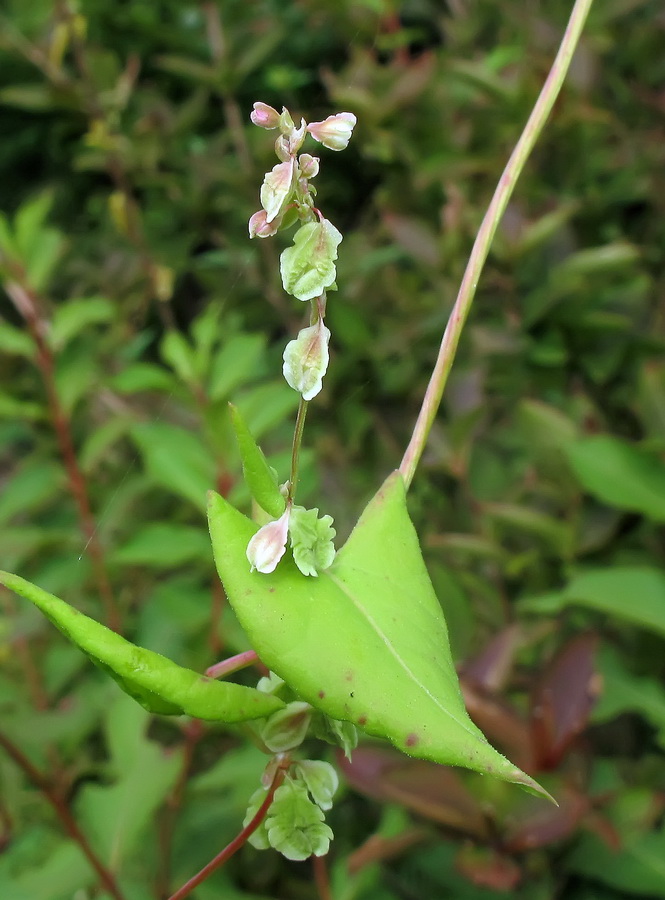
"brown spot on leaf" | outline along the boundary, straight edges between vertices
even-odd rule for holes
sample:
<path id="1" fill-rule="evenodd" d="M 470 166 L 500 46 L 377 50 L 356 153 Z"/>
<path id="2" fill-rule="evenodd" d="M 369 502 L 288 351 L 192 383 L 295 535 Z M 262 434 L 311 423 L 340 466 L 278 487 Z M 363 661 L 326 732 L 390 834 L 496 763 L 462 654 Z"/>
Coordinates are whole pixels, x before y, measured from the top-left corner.
<path id="1" fill-rule="evenodd" d="M 364 727 L 366 725 L 367 721 L 367 715 L 363 715 L 358 718 L 357 722 L 360 727 Z"/>
<path id="2" fill-rule="evenodd" d="M 318 696 L 321 700 L 322 699 L 325 697 L 325 691 L 321 690 L 318 692 Z"/>
<path id="3" fill-rule="evenodd" d="M 409 733 L 406 738 L 405 744 L 407 747 L 411 747 L 416 746 L 419 742 L 419 737 L 414 733 Z"/>
<path id="4" fill-rule="evenodd" d="M 269 588 L 269 592 L 272 593 L 275 591 L 275 588 L 276 587 L 272 586 Z"/>

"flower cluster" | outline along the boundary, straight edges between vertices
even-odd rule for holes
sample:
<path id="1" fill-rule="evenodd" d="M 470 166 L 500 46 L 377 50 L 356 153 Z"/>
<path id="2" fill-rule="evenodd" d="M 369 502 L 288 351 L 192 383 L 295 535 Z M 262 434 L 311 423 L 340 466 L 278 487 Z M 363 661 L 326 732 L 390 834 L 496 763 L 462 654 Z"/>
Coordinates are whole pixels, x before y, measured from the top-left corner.
<path id="1" fill-rule="evenodd" d="M 336 533 L 332 525 L 332 516 L 326 515 L 319 518 L 318 509 L 307 509 L 289 503 L 281 517 L 268 523 L 259 529 L 249 542 L 246 553 L 252 569 L 265 574 L 272 573 L 284 554 L 289 540 L 297 568 L 305 575 L 316 576 L 331 565 L 335 555 L 333 540 Z"/>
<path id="2" fill-rule="evenodd" d="M 316 189 L 309 183 L 319 172 L 319 158 L 300 151 L 308 134 L 328 149 L 339 151 L 347 146 L 356 122 L 356 116 L 346 111 L 321 121 L 307 124 L 302 118 L 298 127 L 286 107 L 281 113 L 264 103 L 255 102 L 250 118 L 254 124 L 267 130 L 279 130 L 274 150 L 279 161 L 265 176 L 260 191 L 261 208 L 249 220 L 249 238 L 266 238 L 299 222 L 292 245 L 283 251 L 280 258 L 280 270 L 284 289 L 298 299 L 311 304 L 310 324 L 286 345 L 283 357 L 283 374 L 289 386 L 299 393 L 304 404 L 320 393 L 329 360 L 330 331 L 325 325 L 326 291 L 335 289 L 337 249 L 343 236 L 315 205 Z M 318 515 L 318 509 L 309 510 L 293 505 L 290 489 L 284 512 L 260 528 L 248 543 L 247 557 L 253 570 L 268 574 L 273 572 L 284 555 L 289 538 L 295 563 L 304 575 L 314 576 L 331 565 L 334 555 L 332 517 Z M 270 510 L 275 517 L 280 510 Z"/>
<path id="3" fill-rule="evenodd" d="M 261 208 L 249 220 L 249 237 L 267 238 L 299 222 L 299 226 L 291 246 L 280 255 L 280 268 L 284 289 L 300 300 L 312 302 L 310 327 L 301 330 L 297 338 L 287 345 L 284 355 L 284 375 L 289 385 L 307 402 L 319 393 L 328 364 L 330 332 L 324 324 L 326 291 L 335 288 L 337 249 L 343 237 L 332 223 L 324 217 L 314 204 L 316 189 L 309 183 L 319 172 L 319 158 L 300 152 L 307 134 L 329 149 L 339 152 L 347 146 L 356 122 L 355 114 L 344 112 L 331 116 L 323 121 L 308 124 L 302 118 L 298 127 L 286 107 L 281 113 L 264 103 L 256 102 L 250 118 L 255 125 L 268 130 L 280 130 L 274 146 L 279 161 L 265 176 L 260 192 Z"/>

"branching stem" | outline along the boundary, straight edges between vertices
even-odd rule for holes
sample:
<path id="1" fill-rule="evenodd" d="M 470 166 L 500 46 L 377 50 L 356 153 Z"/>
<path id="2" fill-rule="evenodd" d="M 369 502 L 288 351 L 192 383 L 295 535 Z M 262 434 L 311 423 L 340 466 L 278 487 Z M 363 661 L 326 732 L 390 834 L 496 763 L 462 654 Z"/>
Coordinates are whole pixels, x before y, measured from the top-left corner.
<path id="1" fill-rule="evenodd" d="M 518 178 L 543 128 L 561 88 L 593 0 L 576 0 L 557 55 L 536 103 L 500 179 L 475 240 L 456 300 L 443 336 L 438 355 L 412 435 L 399 468 L 408 489 L 412 480 L 437 412 L 464 325 L 469 314 L 482 269 L 487 257 L 494 235 L 512 194 Z"/>

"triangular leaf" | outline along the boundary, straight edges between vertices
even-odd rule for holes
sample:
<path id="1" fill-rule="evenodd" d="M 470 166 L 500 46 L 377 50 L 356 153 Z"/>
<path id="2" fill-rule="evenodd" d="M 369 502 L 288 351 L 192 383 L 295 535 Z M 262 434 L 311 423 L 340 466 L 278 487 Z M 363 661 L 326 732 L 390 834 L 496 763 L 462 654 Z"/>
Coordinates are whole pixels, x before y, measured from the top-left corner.
<path id="1" fill-rule="evenodd" d="M 204 720 L 234 722 L 264 717 L 283 707 L 283 703 L 276 697 L 233 683 L 215 681 L 174 663 L 170 660 L 154 652 L 137 646 L 71 607 L 63 601 L 19 577 L 5 572 L 0 572 L 0 583 L 36 605 L 63 634 L 76 644 L 98 665 L 114 678 L 121 688 L 149 711 L 160 714 L 187 714 Z"/>
<path id="2" fill-rule="evenodd" d="M 407 514 L 403 478 L 395 472 L 372 499 L 332 566 L 315 580 L 301 575 L 290 557 L 285 557 L 272 575 L 250 573 L 244 549 L 257 527 L 216 494 L 210 494 L 209 519 L 216 562 L 231 604 L 262 661 L 288 683 L 302 698 L 334 718 L 353 722 L 369 733 L 387 738 L 402 750 L 414 756 L 492 774 L 545 794 L 539 786 L 491 747 L 467 715 L 452 661 L 445 622 L 422 558 L 416 533 Z"/>

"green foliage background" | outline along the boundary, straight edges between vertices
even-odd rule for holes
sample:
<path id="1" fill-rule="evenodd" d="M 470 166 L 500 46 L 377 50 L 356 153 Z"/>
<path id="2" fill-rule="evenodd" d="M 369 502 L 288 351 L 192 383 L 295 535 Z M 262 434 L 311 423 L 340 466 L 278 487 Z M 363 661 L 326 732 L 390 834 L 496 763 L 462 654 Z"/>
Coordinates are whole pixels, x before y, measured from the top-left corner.
<path id="1" fill-rule="evenodd" d="M 55 365 L 52 382 L 87 485 L 103 566 L 128 636 L 197 670 L 248 646 L 217 588 L 203 514 L 206 490 L 213 486 L 247 506 L 226 403 L 236 401 L 284 479 L 297 397 L 280 379 L 282 347 L 301 325 L 302 308 L 280 290 L 277 241 L 248 241 L 247 220 L 256 209 L 262 175 L 274 162 L 270 136 L 249 124 L 250 105 L 258 99 L 314 120 L 347 109 L 360 120 L 349 147 L 341 156 L 321 149 L 320 205 L 344 235 L 338 263 L 339 292 L 328 303 L 333 355 L 324 390 L 308 414 L 302 498 L 333 515 L 342 538 L 377 485 L 401 460 L 476 229 L 557 48 L 570 6 L 564 2 L 289 0 L 115 3 L 6 0 L 0 20 L 0 365 L 0 563 L 103 620 L 99 574 L 68 483 L 40 359 L 19 302 L 27 291 Z M 441 770 L 366 752 L 368 770 L 347 774 L 351 787 L 332 811 L 334 900 L 409 900 L 413 897 L 619 898 L 664 896 L 665 558 L 665 119 L 665 20 L 659 0 L 604 0 L 596 4 L 561 98 L 497 235 L 443 406 L 410 496 L 410 506 L 448 622 L 470 709 L 489 737 L 561 799 L 560 814 L 533 809 L 512 789 L 468 775 L 451 784 Z M 65 801 L 129 900 L 165 897 L 235 835 L 264 759 L 237 731 L 181 727 L 146 716 L 36 614 L 5 593 L 0 599 L 0 729 Z M 0 896 L 15 900 L 108 897 L 41 792 L 5 754 L 0 754 Z M 316 897 L 309 869 L 248 848 L 195 897 Z M 375 833 L 378 856 L 349 857 Z"/>

